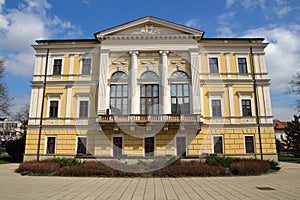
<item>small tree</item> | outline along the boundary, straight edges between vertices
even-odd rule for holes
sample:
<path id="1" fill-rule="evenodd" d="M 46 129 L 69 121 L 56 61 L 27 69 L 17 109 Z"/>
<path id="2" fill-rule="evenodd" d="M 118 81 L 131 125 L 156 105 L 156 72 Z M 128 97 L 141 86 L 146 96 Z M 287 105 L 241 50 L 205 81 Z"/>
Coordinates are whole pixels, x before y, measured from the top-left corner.
<path id="1" fill-rule="evenodd" d="M 287 148 L 289 150 L 293 152 L 295 157 L 300 157 L 300 122 L 299 124 L 300 115 L 298 116 L 295 115 L 293 120 L 292 121 L 288 123 L 287 127 L 285 129 L 286 139 L 282 138 L 283 143 Z"/>

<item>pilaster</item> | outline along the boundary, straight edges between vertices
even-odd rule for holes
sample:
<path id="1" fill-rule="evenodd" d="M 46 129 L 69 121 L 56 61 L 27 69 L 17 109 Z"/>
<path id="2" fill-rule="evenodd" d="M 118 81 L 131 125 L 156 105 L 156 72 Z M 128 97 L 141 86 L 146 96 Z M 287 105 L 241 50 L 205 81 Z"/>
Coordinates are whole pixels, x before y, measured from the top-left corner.
<path id="1" fill-rule="evenodd" d="M 201 104 L 200 85 L 200 69 L 199 54 L 199 50 L 197 49 L 190 49 L 191 63 L 191 72 L 192 78 L 191 76 L 192 82 L 192 95 L 193 109 L 192 107 L 193 114 L 201 114 Z"/>
<path id="2" fill-rule="evenodd" d="M 108 58 L 109 50 L 105 49 L 104 49 L 100 51 L 100 59 L 99 57 L 100 62 L 99 69 L 99 80 L 98 99 L 98 114 L 105 114 L 107 109 L 109 108 L 109 105 L 106 104 L 106 98 L 107 76 L 108 62 Z"/>

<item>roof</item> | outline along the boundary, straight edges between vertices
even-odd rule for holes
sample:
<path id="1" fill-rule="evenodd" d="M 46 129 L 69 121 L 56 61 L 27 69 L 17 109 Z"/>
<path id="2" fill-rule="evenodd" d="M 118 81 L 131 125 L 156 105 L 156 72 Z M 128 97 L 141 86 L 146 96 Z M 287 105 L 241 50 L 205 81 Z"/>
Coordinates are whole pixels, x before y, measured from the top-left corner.
<path id="1" fill-rule="evenodd" d="M 275 120 L 277 121 L 273 121 L 273 126 L 274 124 L 275 129 L 285 129 L 285 126 L 286 128 L 289 122 L 283 122 L 279 121 Z"/>

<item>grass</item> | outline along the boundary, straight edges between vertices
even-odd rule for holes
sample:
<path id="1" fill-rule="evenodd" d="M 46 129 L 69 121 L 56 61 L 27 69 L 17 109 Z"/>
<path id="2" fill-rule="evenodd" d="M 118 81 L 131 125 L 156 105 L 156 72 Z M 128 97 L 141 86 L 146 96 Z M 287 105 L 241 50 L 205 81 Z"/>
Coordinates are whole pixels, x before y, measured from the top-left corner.
<path id="1" fill-rule="evenodd" d="M 9 155 L 0 155 L 0 164 L 3 164 L 12 163 L 11 158 Z"/>
<path id="2" fill-rule="evenodd" d="M 278 161 L 282 162 L 286 162 L 299 163 L 300 165 L 300 158 L 291 157 L 287 156 L 279 155 L 278 157 Z"/>

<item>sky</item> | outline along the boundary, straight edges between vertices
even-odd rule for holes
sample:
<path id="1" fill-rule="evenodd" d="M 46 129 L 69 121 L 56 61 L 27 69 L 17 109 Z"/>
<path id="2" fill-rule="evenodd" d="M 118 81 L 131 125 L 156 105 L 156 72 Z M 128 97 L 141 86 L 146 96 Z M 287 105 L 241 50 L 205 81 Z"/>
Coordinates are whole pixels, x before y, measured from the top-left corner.
<path id="1" fill-rule="evenodd" d="M 300 70 L 300 0 L 294 0 L 166 0 L 130 0 L 126 1 L 122 0 L 107 1 L 101 0 L 0 0 L 0 59 L 5 59 L 6 73 L 5 82 L 9 89 L 9 95 L 14 97 L 14 105 L 11 109 L 12 115 L 17 112 L 20 108 L 30 101 L 30 82 L 32 78 L 34 63 L 34 52 L 31 46 L 39 39 L 81 39 L 94 38 L 94 33 L 149 15 L 205 31 L 204 38 L 233 37 L 263 37 L 269 44 L 265 50 L 267 67 L 271 81 L 271 95 L 274 119 L 278 119 L 282 121 L 290 121 L 294 114 L 298 114 L 295 109 L 295 101 L 300 98 L 287 93 L 287 84 L 296 72 Z"/>

